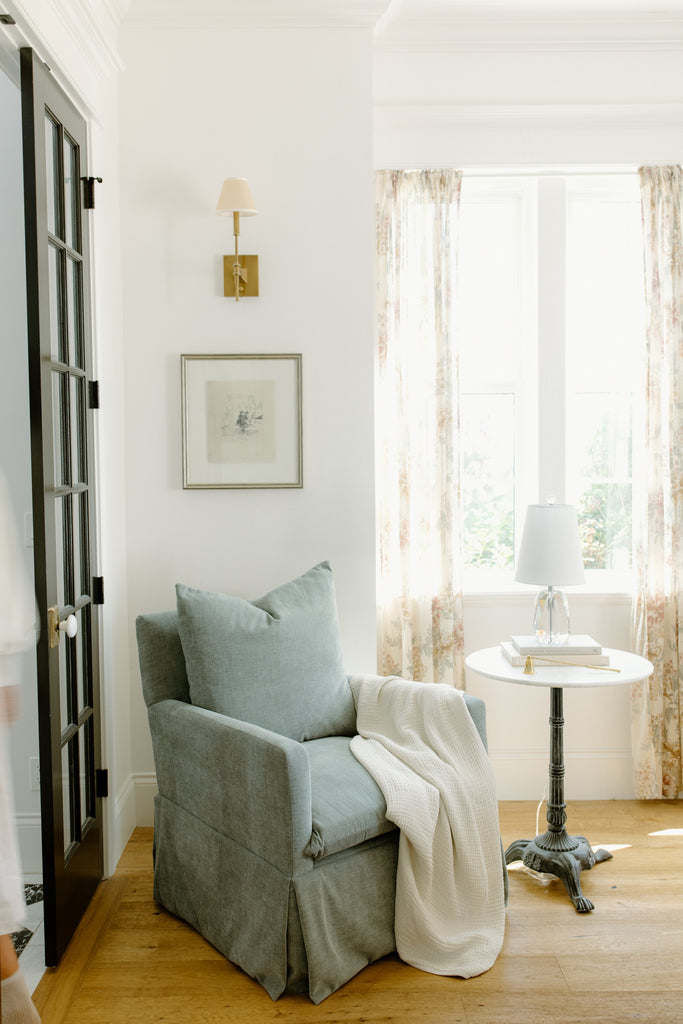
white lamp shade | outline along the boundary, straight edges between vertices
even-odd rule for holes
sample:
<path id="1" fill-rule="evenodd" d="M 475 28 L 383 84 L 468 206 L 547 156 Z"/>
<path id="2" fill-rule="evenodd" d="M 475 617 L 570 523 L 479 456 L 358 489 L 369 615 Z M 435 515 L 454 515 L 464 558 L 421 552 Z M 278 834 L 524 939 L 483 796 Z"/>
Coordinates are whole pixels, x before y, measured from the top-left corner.
<path id="1" fill-rule="evenodd" d="M 254 205 L 253 198 L 247 180 L 243 178 L 229 178 L 224 181 L 216 209 L 219 214 L 230 214 L 236 212 L 243 216 L 255 216 L 258 212 Z"/>
<path id="2" fill-rule="evenodd" d="M 515 581 L 543 586 L 570 586 L 583 584 L 585 579 L 578 528 L 577 512 L 574 506 L 558 504 L 528 506 L 517 562 Z"/>

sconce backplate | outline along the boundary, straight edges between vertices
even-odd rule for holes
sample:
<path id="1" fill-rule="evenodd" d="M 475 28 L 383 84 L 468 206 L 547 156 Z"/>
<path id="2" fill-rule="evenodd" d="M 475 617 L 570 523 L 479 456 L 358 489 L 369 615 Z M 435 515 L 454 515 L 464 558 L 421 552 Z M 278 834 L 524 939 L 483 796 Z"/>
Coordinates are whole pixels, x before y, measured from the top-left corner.
<path id="1" fill-rule="evenodd" d="M 241 269 L 239 298 L 258 296 L 259 290 L 258 255 L 239 255 L 238 259 Z M 234 255 L 225 255 L 223 259 L 224 275 L 224 296 L 229 297 L 235 297 L 233 268 L 235 260 Z"/>

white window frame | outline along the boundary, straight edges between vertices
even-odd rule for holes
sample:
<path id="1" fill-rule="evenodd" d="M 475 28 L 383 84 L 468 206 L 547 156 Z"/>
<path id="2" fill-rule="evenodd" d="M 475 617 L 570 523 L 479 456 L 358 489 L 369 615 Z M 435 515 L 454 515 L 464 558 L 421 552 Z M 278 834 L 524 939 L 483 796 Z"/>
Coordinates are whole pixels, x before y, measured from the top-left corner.
<path id="1" fill-rule="evenodd" d="M 579 169 L 548 173 L 531 171 L 515 174 L 487 172 L 464 172 L 460 202 L 486 202 L 499 195 L 516 199 L 520 236 L 519 295 L 523 332 L 520 348 L 526 366 L 524 379 L 513 381 L 496 380 L 463 382 L 463 391 L 483 393 L 514 393 L 517 412 L 515 463 L 515 538 L 518 545 L 527 505 L 551 497 L 560 502 L 566 501 L 567 460 L 566 383 L 565 375 L 566 341 L 565 296 L 566 270 L 567 209 L 573 195 L 612 199 L 620 195 L 631 201 L 638 197 L 638 180 L 634 169 L 611 169 L 594 175 Z M 528 588 L 515 583 L 513 571 L 470 569 L 464 571 L 463 585 L 466 594 L 528 593 Z M 587 570 L 584 591 L 596 594 L 631 593 L 633 584 L 633 571 Z M 537 462 L 522 456 L 536 446 Z"/>

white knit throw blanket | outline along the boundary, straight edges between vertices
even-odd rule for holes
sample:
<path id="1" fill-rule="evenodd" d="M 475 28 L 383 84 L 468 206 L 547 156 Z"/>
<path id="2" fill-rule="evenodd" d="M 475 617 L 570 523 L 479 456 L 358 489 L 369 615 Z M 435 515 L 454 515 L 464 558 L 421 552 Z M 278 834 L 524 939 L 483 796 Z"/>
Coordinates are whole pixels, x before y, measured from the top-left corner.
<path id="1" fill-rule="evenodd" d="M 358 735 L 351 740 L 351 750 L 376 781 L 387 802 L 387 817 L 400 828 L 395 914 L 396 950 L 403 961 L 432 974 L 471 977 L 490 969 L 502 948 L 505 925 L 505 902 L 498 813 L 493 772 L 483 744 L 460 691 L 443 684 L 416 683 L 394 677 L 352 676 L 350 682 L 356 704 Z"/>

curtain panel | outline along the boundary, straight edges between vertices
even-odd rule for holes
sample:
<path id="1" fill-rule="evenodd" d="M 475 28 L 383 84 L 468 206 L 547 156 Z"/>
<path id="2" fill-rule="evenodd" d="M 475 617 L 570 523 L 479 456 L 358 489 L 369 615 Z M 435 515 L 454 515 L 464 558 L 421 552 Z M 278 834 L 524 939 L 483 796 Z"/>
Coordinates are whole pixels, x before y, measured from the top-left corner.
<path id="1" fill-rule="evenodd" d="M 654 671 L 650 679 L 632 687 L 632 739 L 636 798 L 677 797 L 683 788 L 681 745 L 683 710 L 681 682 L 683 626 L 683 325 L 681 319 L 683 304 L 683 172 L 679 166 L 640 168 L 640 177 L 644 241 L 647 320 L 647 351 L 644 459 L 640 500 L 634 503 L 634 554 L 637 580 L 633 614 L 633 649 L 654 663 Z"/>
<path id="2" fill-rule="evenodd" d="M 379 672 L 464 688 L 464 656 L 461 571 L 462 533 L 460 462 L 457 441 L 459 430 L 459 396 L 458 363 L 452 312 L 461 174 L 453 170 L 403 171 L 377 171 L 375 181 L 377 227 L 377 367 L 376 408 L 379 575 Z"/>

